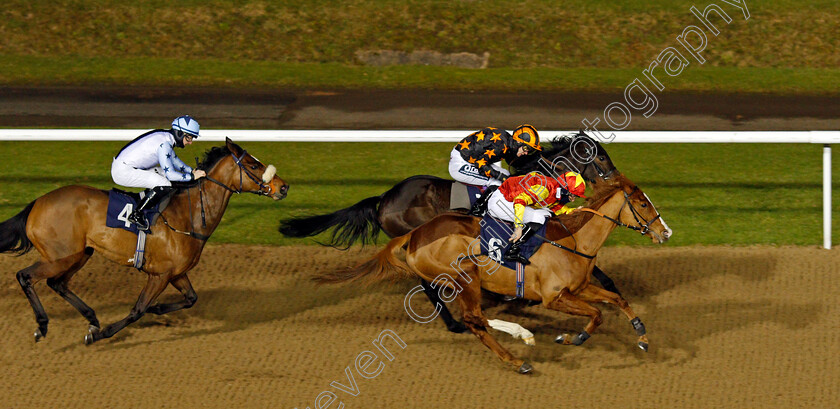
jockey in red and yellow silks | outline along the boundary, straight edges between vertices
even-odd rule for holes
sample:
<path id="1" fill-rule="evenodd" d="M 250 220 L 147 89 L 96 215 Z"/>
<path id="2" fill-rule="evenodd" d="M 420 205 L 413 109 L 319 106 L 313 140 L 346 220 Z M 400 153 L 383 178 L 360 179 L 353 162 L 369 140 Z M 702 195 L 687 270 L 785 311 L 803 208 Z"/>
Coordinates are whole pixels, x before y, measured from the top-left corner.
<path id="1" fill-rule="evenodd" d="M 537 172 L 533 172 L 526 175 L 508 178 L 490 198 L 488 212 L 491 216 L 514 223 L 516 228 L 510 240 L 514 242 L 505 257 L 506 260 L 517 261 L 523 264 L 529 264 L 528 260 L 523 258 L 520 254 L 520 248 L 544 223 L 546 219 L 554 214 L 567 214 L 575 210 L 565 205 L 577 197 L 585 197 L 585 183 L 581 175 L 574 172 L 567 172 L 557 179 L 543 175 Z"/>

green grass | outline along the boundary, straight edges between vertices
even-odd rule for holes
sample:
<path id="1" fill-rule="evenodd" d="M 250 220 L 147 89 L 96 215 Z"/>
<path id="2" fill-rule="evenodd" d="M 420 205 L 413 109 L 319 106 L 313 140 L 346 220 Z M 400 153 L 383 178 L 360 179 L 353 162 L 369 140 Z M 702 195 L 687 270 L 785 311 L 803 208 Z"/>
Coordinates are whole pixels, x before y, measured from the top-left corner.
<path id="1" fill-rule="evenodd" d="M 491 90 L 508 91 L 567 91 L 612 92 L 622 91 L 634 78 L 643 78 L 641 69 L 627 68 L 500 68 L 473 70 L 448 67 L 409 66 L 375 67 L 352 66 L 333 63 L 319 64 L 210 60 L 194 61 L 191 65 L 179 64 L 176 60 L 160 58 L 60 57 L 5 56 L 0 59 L 0 83 L 7 85 L 67 85 L 90 86 L 104 85 L 125 86 L 129 85 L 204 86 L 236 88 L 284 89 L 289 88 L 398 89 Z M 659 76 L 667 91 L 798 94 L 835 94 L 840 92 L 840 69 L 742 68 L 700 66 L 689 66 L 677 77 Z"/>
<path id="2" fill-rule="evenodd" d="M 0 14 L 0 85 L 112 85 L 338 88 L 420 88 L 486 90 L 609 91 L 624 89 L 665 47 L 678 47 L 676 38 L 688 25 L 701 25 L 689 10 L 693 2 L 656 0 L 646 2 L 525 0 L 516 2 L 415 0 L 398 2 L 381 0 L 257 1 L 235 0 L 190 1 L 173 3 L 156 0 L 129 2 L 110 0 L 6 0 Z M 727 24 L 713 16 L 721 32 L 718 36 L 709 35 L 702 65 L 693 60 L 679 77 L 668 78 L 666 88 L 673 91 L 791 93 L 840 93 L 840 38 L 836 34 L 840 3 L 824 0 L 803 3 L 790 0 L 777 0 L 751 4 L 749 21 L 733 6 L 720 2 L 733 21 Z M 424 66 L 369 67 L 357 59 L 357 52 L 373 50 L 489 53 L 489 70 L 474 70 Z"/>
<path id="3" fill-rule="evenodd" d="M 675 234 L 669 245 L 726 244 L 820 245 L 822 241 L 821 147 L 817 145 L 789 144 L 611 144 L 607 148 L 616 165 L 647 193 Z M 276 231 L 280 218 L 327 213 L 351 205 L 364 198 L 380 194 L 404 178 L 416 174 L 429 174 L 445 177 L 450 144 L 306 143 L 242 143 L 244 147 L 264 161 L 274 163 L 280 176 L 292 185 L 288 198 L 279 202 L 252 195 L 242 195 L 231 198 L 229 209 L 210 242 L 278 245 L 314 243 L 312 239 L 285 239 Z M 18 212 L 29 202 L 53 189 L 69 184 L 85 184 L 107 189 L 114 186 L 109 175 L 110 159 L 123 143 L 115 142 L 0 142 L 0 220 L 5 220 Z M 635 232 L 619 229 L 613 235 L 607 245 L 639 245 L 649 243 Z M 198 142 L 179 154 L 189 162 L 211 144 Z M 834 182 L 834 204 L 840 203 L 840 183 Z M 840 174 L 840 160 L 834 160 L 835 182 Z M 840 226 L 835 222 L 834 239 L 839 237 Z M 834 210 L 834 221 L 840 220 L 840 212 Z"/>

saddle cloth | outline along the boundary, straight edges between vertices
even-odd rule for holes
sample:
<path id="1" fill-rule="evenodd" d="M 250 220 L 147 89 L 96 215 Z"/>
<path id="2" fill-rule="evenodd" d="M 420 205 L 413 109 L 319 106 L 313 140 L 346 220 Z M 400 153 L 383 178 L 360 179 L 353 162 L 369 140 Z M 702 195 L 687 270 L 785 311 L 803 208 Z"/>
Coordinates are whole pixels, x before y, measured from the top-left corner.
<path id="1" fill-rule="evenodd" d="M 450 210 L 463 209 L 470 209 L 475 202 L 481 195 L 483 191 L 479 186 L 463 184 L 462 182 L 453 181 L 450 196 Z"/>
<path id="2" fill-rule="evenodd" d="M 109 193 L 109 199 L 106 217 L 106 226 L 113 228 L 121 228 L 137 235 L 138 231 L 137 226 L 127 220 L 128 216 L 132 213 L 138 202 L 144 196 L 144 192 L 138 193 L 133 193 L 124 191 L 117 189 L 112 189 Z M 169 203 L 169 197 L 162 200 L 158 205 L 144 211 L 144 215 L 149 221 L 151 226 L 156 221 L 157 217 Z"/>
<path id="3" fill-rule="evenodd" d="M 481 222 L 481 231 L 480 238 L 481 254 L 486 255 L 495 262 L 505 267 L 516 270 L 518 262 L 509 261 L 503 260 L 503 257 L 512 243 L 508 241 L 514 229 L 513 224 L 485 215 Z M 544 236 L 546 228 L 544 224 L 527 242 L 522 245 L 520 254 L 526 258 L 530 258 L 544 242 L 535 235 Z"/>

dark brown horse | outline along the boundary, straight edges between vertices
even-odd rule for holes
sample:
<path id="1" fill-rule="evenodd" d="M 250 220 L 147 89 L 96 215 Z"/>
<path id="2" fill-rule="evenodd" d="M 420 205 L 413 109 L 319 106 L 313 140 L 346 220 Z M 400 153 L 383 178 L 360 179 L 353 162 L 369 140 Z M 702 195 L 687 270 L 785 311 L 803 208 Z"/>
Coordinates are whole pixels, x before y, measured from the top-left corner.
<path id="1" fill-rule="evenodd" d="M 391 238 L 403 235 L 440 214 L 450 211 L 450 194 L 454 181 L 433 176 L 422 175 L 406 178 L 381 195 L 367 198 L 349 207 L 329 214 L 296 218 L 281 221 L 280 232 L 286 236 L 299 238 L 313 236 L 333 228 L 329 245 L 346 248 L 357 242 L 365 244 L 373 243 L 381 230 Z M 545 145 L 541 155 L 520 157 L 511 164 L 521 175 L 535 170 L 547 175 L 557 174 L 571 170 L 579 173 L 590 182 L 604 181 L 615 175 L 617 171 L 605 149 L 594 139 L 581 132 L 573 136 L 556 138 Z M 463 332 L 467 328 L 453 319 L 445 304 L 438 299 L 436 290 L 426 282 L 421 280 L 425 292 L 449 330 L 453 332 Z M 596 266 L 594 275 L 605 288 L 614 292 L 618 292 L 613 281 Z"/>
<path id="2" fill-rule="evenodd" d="M 137 239 L 136 235 L 125 230 L 106 227 L 105 221 L 109 192 L 86 186 L 66 186 L 47 193 L 31 203 L 16 216 L 0 224 L 0 252 L 24 254 L 34 247 L 41 255 L 40 261 L 18 272 L 17 278 L 34 311 L 38 327 L 35 333 L 36 343 L 48 333 L 48 317 L 33 287 L 37 282 L 46 279 L 48 285 L 82 314 L 91 323 L 85 339 L 86 344 L 110 337 L 148 312 L 159 315 L 191 307 L 198 299 L 187 274 L 198 262 L 206 241 L 218 225 L 233 193 L 247 192 L 268 196 L 278 201 L 286 196 L 289 186 L 276 175 L 274 166 L 267 167 L 227 138 L 226 146 L 211 148 L 198 168 L 207 172 L 207 178 L 196 181 L 174 194 L 169 205 L 158 219 L 146 241 L 146 262 L 142 270 L 148 274 L 148 280 L 127 317 L 102 329 L 94 311 L 67 287 L 69 282 L 96 250 L 118 264 L 131 266 Z M 151 305 L 169 283 L 185 296 L 182 302 Z"/>
<path id="3" fill-rule="evenodd" d="M 592 304 L 604 302 L 618 306 L 632 323 L 639 337 L 639 346 L 646 351 L 648 342 L 643 325 L 624 298 L 613 292 L 591 285 L 591 274 L 595 264 L 596 255 L 611 232 L 620 224 L 636 229 L 658 243 L 666 241 L 672 233 L 645 194 L 624 176 L 618 175 L 610 184 L 602 184 L 585 206 L 593 211 L 579 210 L 570 215 L 550 219 L 546 232 L 547 239 L 556 243 L 544 244 L 531 258 L 532 263 L 525 268 L 524 299 L 542 303 L 542 307 L 591 318 L 583 331 L 576 335 L 562 334 L 555 341 L 565 345 L 581 345 L 602 322 L 601 311 Z M 480 228 L 479 219 L 449 212 L 437 217 L 407 234 L 394 239 L 376 256 L 353 269 L 325 274 L 314 278 L 321 283 L 338 283 L 365 278 L 376 280 L 398 277 L 418 277 L 437 284 L 442 297 L 458 299 L 467 327 L 504 362 L 511 364 L 522 373 L 531 372 L 531 366 L 502 347 L 485 328 L 490 325 L 481 308 L 481 290 L 485 289 L 499 294 L 516 295 L 516 272 L 487 262 L 486 256 L 470 254 Z M 579 226 L 571 237 L 561 221 L 567 226 Z M 396 252 L 405 249 L 405 262 L 397 259 Z M 578 255 L 558 246 L 575 247 Z"/>
<path id="4" fill-rule="evenodd" d="M 329 245 L 346 248 L 358 242 L 369 244 L 374 242 L 380 231 L 391 237 L 399 236 L 428 221 L 436 215 L 450 211 L 450 194 L 454 181 L 433 176 L 419 175 L 403 180 L 381 195 L 367 198 L 347 208 L 328 214 L 287 219 L 281 221 L 280 232 L 286 236 L 300 238 L 313 236 L 333 228 Z M 606 180 L 617 171 L 605 149 L 595 140 L 581 133 L 573 137 L 556 138 L 547 145 L 541 155 L 519 158 L 510 165 L 517 170 L 516 174 L 525 174 L 532 171 L 538 171 L 547 175 L 558 174 L 570 170 L 581 173 L 584 178 L 591 182 Z"/>

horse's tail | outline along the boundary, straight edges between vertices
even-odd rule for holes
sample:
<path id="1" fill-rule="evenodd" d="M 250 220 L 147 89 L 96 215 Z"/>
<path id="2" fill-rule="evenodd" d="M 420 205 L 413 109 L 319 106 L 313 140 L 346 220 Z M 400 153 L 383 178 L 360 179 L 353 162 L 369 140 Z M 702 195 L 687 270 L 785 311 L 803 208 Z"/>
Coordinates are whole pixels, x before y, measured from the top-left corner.
<path id="1" fill-rule="evenodd" d="M 335 227 L 330 238 L 330 245 L 347 248 L 359 240 L 364 244 L 373 243 L 381 230 L 381 226 L 378 219 L 378 207 L 381 200 L 381 195 L 364 199 L 349 207 L 329 214 L 308 217 L 294 218 L 282 221 L 279 230 L 285 236 L 299 238 L 313 236 L 323 232 L 330 228 Z"/>
<path id="2" fill-rule="evenodd" d="M 17 253 L 17 255 L 22 255 L 33 249 L 33 244 L 26 235 L 26 223 L 35 202 L 33 201 L 28 205 L 19 213 L 15 216 L 1 223 L 0 224 L 0 253 Z"/>
<path id="3" fill-rule="evenodd" d="M 330 284 L 354 281 L 361 279 L 365 279 L 369 282 L 374 282 L 389 279 L 396 282 L 398 279 L 416 277 L 415 273 L 411 271 L 407 264 L 396 257 L 397 250 L 404 248 L 411 238 L 411 233 L 392 239 L 386 246 L 386 247 L 369 260 L 355 267 L 349 269 L 321 274 L 312 279 L 320 284 Z"/>

